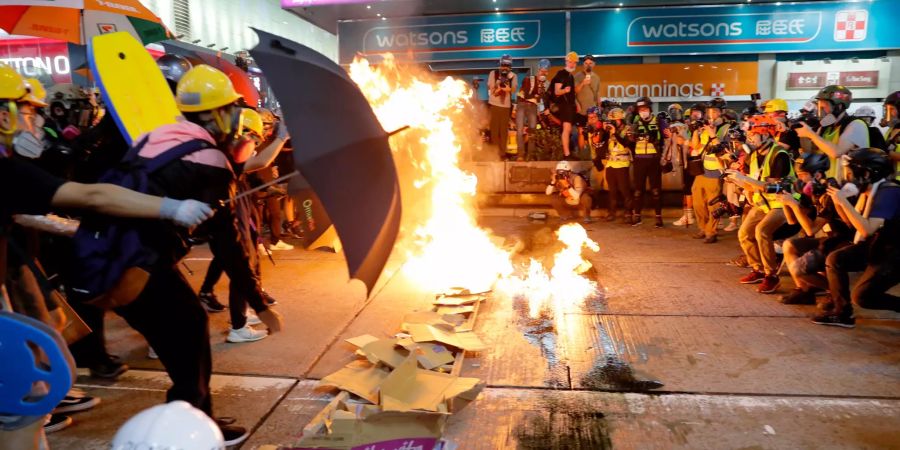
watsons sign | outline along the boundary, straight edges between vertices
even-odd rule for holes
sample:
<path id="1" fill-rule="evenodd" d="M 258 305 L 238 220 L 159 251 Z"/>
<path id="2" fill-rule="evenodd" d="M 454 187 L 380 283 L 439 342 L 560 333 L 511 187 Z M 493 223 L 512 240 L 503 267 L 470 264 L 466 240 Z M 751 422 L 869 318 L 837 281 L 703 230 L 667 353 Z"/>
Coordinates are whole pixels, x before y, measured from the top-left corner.
<path id="1" fill-rule="evenodd" d="M 900 48 L 900 33 L 896 32 L 895 20 L 898 2 L 894 0 L 873 0 L 862 2 L 785 2 L 781 4 L 744 3 L 733 5 L 613 9 L 571 12 L 570 25 L 571 48 L 580 54 L 589 52 L 608 56 L 633 55 L 786 52 L 832 51 Z"/>
<path id="2" fill-rule="evenodd" d="M 821 32 L 822 12 L 805 12 L 803 13 L 779 13 L 745 14 L 733 16 L 694 16 L 690 17 L 666 16 L 639 17 L 631 21 L 628 28 L 627 43 L 628 47 L 637 46 L 704 45 L 717 44 L 748 45 L 769 42 L 809 42 Z"/>
<path id="3" fill-rule="evenodd" d="M 338 27 L 340 62 L 345 64 L 350 62 L 358 52 L 369 55 L 376 54 L 393 53 L 397 58 L 421 61 L 441 61 L 479 59 L 494 59 L 506 53 L 515 58 L 551 57 L 565 53 L 565 13 L 525 13 L 521 14 L 502 14 L 424 17 L 407 19 L 339 22 Z"/>

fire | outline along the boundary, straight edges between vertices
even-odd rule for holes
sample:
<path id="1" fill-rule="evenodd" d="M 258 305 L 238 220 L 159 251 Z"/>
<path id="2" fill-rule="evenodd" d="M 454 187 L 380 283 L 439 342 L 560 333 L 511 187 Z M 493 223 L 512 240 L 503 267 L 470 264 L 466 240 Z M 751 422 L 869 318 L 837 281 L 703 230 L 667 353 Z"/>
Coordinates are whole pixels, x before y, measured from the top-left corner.
<path id="1" fill-rule="evenodd" d="M 477 180 L 475 176 L 460 169 L 459 162 L 465 143 L 476 138 L 470 90 L 465 82 L 448 77 L 442 80 L 435 80 L 428 74 L 417 74 L 413 68 L 398 66 L 389 55 L 377 68 L 359 57 L 351 64 L 349 73 L 368 100 L 384 129 L 390 131 L 409 125 L 409 130 L 392 136 L 392 147 L 400 181 L 404 215 L 401 225 L 401 239 L 397 245 L 407 259 L 404 269 L 411 279 L 432 292 L 443 292 L 460 287 L 478 293 L 501 287 L 507 293 L 528 297 L 535 315 L 548 304 L 564 304 L 583 299 L 596 292 L 596 285 L 579 275 L 587 263 L 580 255 L 583 248 L 598 249 L 597 244 L 589 239 L 584 229 L 577 225 L 566 225 L 557 234 L 567 248 L 555 256 L 553 268 L 548 273 L 538 261 L 532 261 L 525 276 L 514 275 L 513 254 L 501 246 L 503 240 L 477 225 L 475 199 Z"/>

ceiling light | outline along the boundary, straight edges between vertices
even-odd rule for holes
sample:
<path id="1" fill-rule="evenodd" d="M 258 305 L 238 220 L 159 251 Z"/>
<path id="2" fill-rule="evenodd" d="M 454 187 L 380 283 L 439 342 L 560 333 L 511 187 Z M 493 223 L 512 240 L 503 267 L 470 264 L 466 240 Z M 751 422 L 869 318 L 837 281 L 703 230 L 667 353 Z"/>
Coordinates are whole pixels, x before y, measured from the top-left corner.
<path id="1" fill-rule="evenodd" d="M 699 64 L 699 67 L 704 67 L 704 64 Z"/>
<path id="2" fill-rule="evenodd" d="M 381 17 L 381 21 L 382 19 L 383 21 L 386 20 L 386 17 Z"/>
<path id="3" fill-rule="evenodd" d="M 714 69 L 715 69 L 719 68 L 718 67 L 714 65 L 712 66 L 710 67 Z"/>
<path id="4" fill-rule="evenodd" d="M 494 7 L 495 11 L 499 11 L 499 7 L 495 7 L 495 9 Z"/>
<path id="5" fill-rule="evenodd" d="M 367 5 L 366 7 L 367 9 L 371 9 L 371 5 Z"/>
<path id="6" fill-rule="evenodd" d="M 620 2 L 618 5 L 620 7 L 624 6 L 622 5 L 624 4 Z"/>
<path id="7" fill-rule="evenodd" d="M 380 13 L 375 14 L 378 16 L 376 17 L 380 17 L 383 15 Z"/>
<path id="8" fill-rule="evenodd" d="M 782 4 L 782 2 L 776 2 L 775 5 L 777 6 L 781 6 Z"/>

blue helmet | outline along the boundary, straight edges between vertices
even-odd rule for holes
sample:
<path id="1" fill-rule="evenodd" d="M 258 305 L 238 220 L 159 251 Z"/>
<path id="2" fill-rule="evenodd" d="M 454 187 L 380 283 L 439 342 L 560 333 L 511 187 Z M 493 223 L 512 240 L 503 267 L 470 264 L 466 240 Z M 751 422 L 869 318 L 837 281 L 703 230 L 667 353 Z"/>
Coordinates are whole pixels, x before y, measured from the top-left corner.
<path id="1" fill-rule="evenodd" d="M 506 65 L 511 66 L 512 64 L 512 59 L 510 55 L 506 54 L 505 54 L 500 57 L 499 63 L 501 66 Z"/>
<path id="2" fill-rule="evenodd" d="M 592 106 L 587 109 L 587 113 L 588 115 L 593 114 L 595 114 L 599 116 L 601 111 L 599 107 L 597 106 Z"/>
<path id="3" fill-rule="evenodd" d="M 551 64 L 549 60 L 545 58 L 546 59 L 541 59 L 538 64 L 539 69 L 549 69 Z"/>

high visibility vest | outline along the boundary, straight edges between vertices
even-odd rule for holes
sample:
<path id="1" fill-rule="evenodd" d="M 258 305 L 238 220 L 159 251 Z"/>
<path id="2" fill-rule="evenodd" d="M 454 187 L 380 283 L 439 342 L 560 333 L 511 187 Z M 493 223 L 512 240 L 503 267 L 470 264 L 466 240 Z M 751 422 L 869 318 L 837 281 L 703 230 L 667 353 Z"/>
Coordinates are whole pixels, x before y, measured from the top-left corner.
<path id="1" fill-rule="evenodd" d="M 705 151 L 703 158 L 703 166 L 706 171 L 722 171 L 724 168 L 718 158 L 713 153 Z M 730 127 L 728 124 L 723 124 L 716 130 L 716 137 L 722 142 Z M 704 129 L 701 134 L 700 139 L 700 143 L 705 149 L 711 139 L 706 130 Z"/>
<path id="2" fill-rule="evenodd" d="M 772 165 L 777 155 L 785 154 L 790 157 L 790 153 L 778 144 L 774 144 L 765 156 L 761 167 L 758 168 L 759 172 L 759 180 L 765 182 L 766 179 L 770 178 Z M 783 204 L 780 199 L 780 194 L 772 194 L 766 193 L 760 194 L 754 191 L 753 199 L 754 203 L 764 211 L 767 212 L 772 209 L 783 209 Z M 789 164 L 790 167 L 788 177 L 795 178 L 795 173 L 793 164 Z M 758 154 L 755 152 L 751 159 L 751 163 L 758 161 L 758 158 L 753 158 Z"/>
<path id="3" fill-rule="evenodd" d="M 655 115 L 648 124 L 646 123 L 638 117 L 635 118 L 634 123 L 636 126 L 636 134 L 647 134 L 649 138 L 637 141 L 635 148 L 635 155 L 651 155 L 658 154 L 657 147 L 661 142 L 661 133 Z"/>
<path id="4" fill-rule="evenodd" d="M 629 149 L 622 145 L 616 136 L 612 135 L 609 142 L 609 155 L 607 165 L 610 168 L 626 168 L 630 166 L 631 155 Z"/>
<path id="5" fill-rule="evenodd" d="M 842 132 L 845 126 L 856 120 L 862 121 L 862 119 L 854 119 L 847 121 L 842 121 L 837 124 L 828 127 L 824 127 L 821 132 L 823 139 L 834 144 L 838 143 Z M 829 178 L 835 178 L 839 180 L 843 180 L 843 175 L 840 170 L 841 165 L 839 160 L 836 158 L 830 158 L 830 167 L 826 174 Z M 868 133 L 866 133 L 867 139 L 866 147 L 869 147 L 868 137 Z M 866 127 L 868 132 L 868 126 L 864 121 L 863 123 Z"/>
<path id="6" fill-rule="evenodd" d="M 900 152 L 900 128 L 897 127 L 897 125 L 892 125 L 885 134 L 885 141 L 887 144 L 887 152 Z M 900 181 L 900 160 L 895 165 L 895 169 L 896 179 Z"/>

